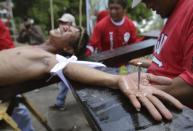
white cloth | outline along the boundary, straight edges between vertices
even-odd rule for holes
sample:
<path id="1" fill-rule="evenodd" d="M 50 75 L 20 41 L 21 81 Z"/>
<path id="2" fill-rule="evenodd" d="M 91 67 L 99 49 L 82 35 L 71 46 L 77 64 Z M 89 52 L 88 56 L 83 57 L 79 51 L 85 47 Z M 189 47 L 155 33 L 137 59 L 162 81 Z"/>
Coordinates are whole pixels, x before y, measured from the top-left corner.
<path id="1" fill-rule="evenodd" d="M 77 57 L 75 56 L 74 55 L 67 59 L 67 58 L 60 55 L 56 54 L 56 59 L 58 62 L 50 71 L 50 72 L 52 75 L 56 75 L 63 81 L 66 86 L 70 89 L 70 85 L 69 85 L 67 80 L 63 73 L 63 69 L 70 63 L 74 63 L 83 65 L 94 68 L 97 67 L 107 67 L 104 64 L 96 62 L 82 61 L 77 61 Z"/>

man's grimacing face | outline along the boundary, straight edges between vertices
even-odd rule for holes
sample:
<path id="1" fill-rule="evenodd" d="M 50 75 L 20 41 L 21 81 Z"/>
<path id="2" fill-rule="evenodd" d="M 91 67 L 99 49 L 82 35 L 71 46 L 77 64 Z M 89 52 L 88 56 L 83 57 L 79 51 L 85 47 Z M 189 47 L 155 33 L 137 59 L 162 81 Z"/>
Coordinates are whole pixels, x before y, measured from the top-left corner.
<path id="1" fill-rule="evenodd" d="M 56 47 L 61 49 L 61 48 L 70 50 L 70 48 L 73 48 L 68 44 L 79 39 L 80 35 L 80 30 L 77 28 L 73 26 L 69 26 L 67 25 L 65 26 L 59 26 L 59 28 L 55 29 L 50 31 L 50 39 L 49 39 L 52 44 Z"/>
<path id="2" fill-rule="evenodd" d="M 80 32 L 79 33 L 79 29 L 73 26 L 67 25 L 63 26 L 59 26 L 59 28 L 55 29 L 50 31 L 50 35 L 52 36 L 66 38 L 64 39 L 68 40 L 68 38 L 73 38 L 71 37 L 75 38 L 78 37 Z"/>
<path id="3" fill-rule="evenodd" d="M 147 7 L 147 8 L 151 8 L 154 12 L 155 10 L 158 15 L 159 13 L 162 18 L 166 18 L 169 17 L 175 6 L 178 0 L 142 0 L 143 4 L 144 2 Z"/>

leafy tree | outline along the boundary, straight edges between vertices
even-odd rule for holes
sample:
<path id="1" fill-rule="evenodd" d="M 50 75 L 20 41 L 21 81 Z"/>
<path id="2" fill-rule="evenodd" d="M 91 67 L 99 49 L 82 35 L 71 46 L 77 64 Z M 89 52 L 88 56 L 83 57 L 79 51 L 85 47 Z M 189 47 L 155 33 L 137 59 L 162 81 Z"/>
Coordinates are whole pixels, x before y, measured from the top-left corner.
<path id="1" fill-rule="evenodd" d="M 128 0 L 128 7 L 127 11 L 129 16 L 130 16 L 130 18 L 139 22 L 143 20 L 143 19 L 147 19 L 151 17 L 152 16 L 152 12 L 149 8 L 148 10 L 143 3 L 140 3 L 139 5 L 132 9 L 131 6 L 132 0 Z"/>

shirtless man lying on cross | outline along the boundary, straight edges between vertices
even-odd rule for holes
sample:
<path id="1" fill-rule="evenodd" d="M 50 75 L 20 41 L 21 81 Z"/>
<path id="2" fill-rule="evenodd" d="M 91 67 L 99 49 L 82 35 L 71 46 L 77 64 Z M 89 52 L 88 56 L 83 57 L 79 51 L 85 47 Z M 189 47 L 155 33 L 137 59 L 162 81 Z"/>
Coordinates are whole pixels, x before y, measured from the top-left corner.
<path id="1" fill-rule="evenodd" d="M 56 64 L 60 63 L 59 67 L 62 71 L 65 76 L 72 80 L 87 84 L 105 86 L 114 89 L 120 89 L 128 98 L 136 109 L 136 110 L 140 110 L 141 104 L 144 105 L 153 117 L 156 120 L 160 121 L 163 117 L 167 119 L 172 119 L 172 115 L 168 109 L 164 106 L 157 96 L 171 103 L 180 110 L 184 107 L 178 100 L 166 93 L 162 91 L 155 88 L 151 83 L 152 82 L 161 85 L 166 85 L 171 84 L 171 79 L 165 77 L 144 73 L 141 77 L 140 94 L 137 85 L 137 74 L 135 73 L 127 75 L 114 75 L 99 71 L 95 69 L 87 67 L 87 66 L 70 62 L 63 62 L 61 63 L 56 60 L 56 54 L 66 47 L 77 45 L 74 49 L 74 52 L 82 46 L 86 42 L 86 34 L 84 29 L 71 26 L 64 26 L 64 27 L 50 31 L 50 36 L 48 41 L 43 44 L 39 46 L 26 46 L 5 50 L 0 52 L 0 87 L 5 87 L 9 85 L 13 85 L 31 80 L 35 79 L 40 79 L 48 75 L 53 68 Z"/>

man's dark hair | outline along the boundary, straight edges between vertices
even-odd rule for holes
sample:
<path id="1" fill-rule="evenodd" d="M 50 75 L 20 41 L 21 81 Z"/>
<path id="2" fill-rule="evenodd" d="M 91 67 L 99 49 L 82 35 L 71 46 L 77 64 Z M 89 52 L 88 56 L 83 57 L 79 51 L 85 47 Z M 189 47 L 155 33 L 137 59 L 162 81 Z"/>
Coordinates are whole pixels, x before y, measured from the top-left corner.
<path id="1" fill-rule="evenodd" d="M 109 0 L 108 5 L 111 4 L 118 4 L 122 6 L 124 10 L 125 9 L 126 9 L 128 5 L 128 1 L 126 0 Z"/>
<path id="2" fill-rule="evenodd" d="M 80 59 L 82 59 L 84 56 L 86 49 L 86 48 L 88 41 L 89 37 L 85 29 L 80 27 L 77 28 L 80 30 L 80 35 L 79 39 L 76 40 L 71 43 L 70 42 L 70 46 L 71 44 L 74 50 L 74 54 Z"/>

